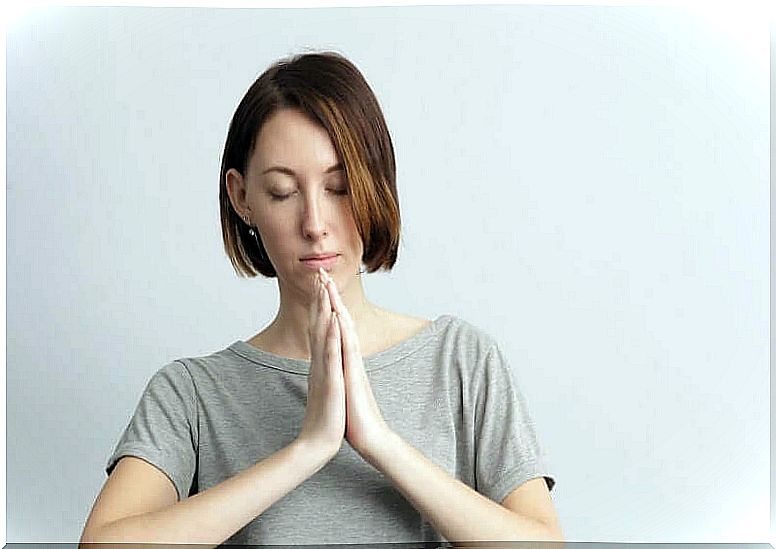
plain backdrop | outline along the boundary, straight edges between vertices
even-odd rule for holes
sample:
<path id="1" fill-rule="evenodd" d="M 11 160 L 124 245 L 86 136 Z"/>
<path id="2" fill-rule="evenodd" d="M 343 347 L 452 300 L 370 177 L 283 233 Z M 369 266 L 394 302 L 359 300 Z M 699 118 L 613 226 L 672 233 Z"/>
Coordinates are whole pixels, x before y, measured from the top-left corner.
<path id="1" fill-rule="evenodd" d="M 680 542 L 759 541 L 768 536 L 769 483 L 768 400 L 769 306 L 768 31 L 728 15 L 669 7 L 449 6 L 439 7 L 281 9 L 53 8 L 29 13 L 10 28 L 7 41 L 7 542 L 76 542 L 105 476 L 104 467 L 151 374 L 175 358 L 205 355 L 252 336 L 272 320 L 278 303 L 275 280 L 237 278 L 223 250 L 218 213 L 218 167 L 230 117 L 248 86 L 270 63 L 289 54 L 330 49 L 345 54 L 361 69 L 382 104 L 395 147 L 404 236 L 394 272 L 366 276 L 367 296 L 385 308 L 427 318 L 454 313 L 496 337 L 504 349 L 527 400 L 557 484 L 552 494 L 568 541 Z"/>

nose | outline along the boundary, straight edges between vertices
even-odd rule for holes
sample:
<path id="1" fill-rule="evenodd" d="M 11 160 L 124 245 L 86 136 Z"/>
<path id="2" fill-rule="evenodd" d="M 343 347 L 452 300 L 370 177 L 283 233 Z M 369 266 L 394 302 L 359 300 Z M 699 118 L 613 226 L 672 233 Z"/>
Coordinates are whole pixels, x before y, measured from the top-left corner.
<path id="1" fill-rule="evenodd" d="M 302 228 L 305 238 L 312 240 L 317 240 L 327 235 L 328 230 L 326 224 L 326 218 L 323 204 L 314 196 L 308 195 L 304 203 L 304 210 L 302 220 Z"/>

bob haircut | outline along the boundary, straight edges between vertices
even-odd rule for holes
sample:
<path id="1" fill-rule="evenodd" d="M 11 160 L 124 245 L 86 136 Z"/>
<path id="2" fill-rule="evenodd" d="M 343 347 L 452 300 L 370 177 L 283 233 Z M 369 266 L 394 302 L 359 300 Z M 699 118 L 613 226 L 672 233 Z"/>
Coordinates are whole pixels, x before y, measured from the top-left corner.
<path id="1" fill-rule="evenodd" d="M 295 55 L 275 62 L 252 84 L 239 104 L 230 124 L 221 162 L 219 199 L 222 234 L 226 252 L 238 275 L 251 278 L 260 273 L 267 277 L 277 277 L 257 230 L 258 239 L 248 235 L 249 227 L 237 213 L 230 202 L 226 186 L 226 173 L 232 167 L 245 176 L 260 130 L 267 119 L 278 110 L 289 108 L 301 110 L 326 130 L 341 161 L 349 191 L 351 211 L 363 245 L 362 262 L 370 274 L 380 269 L 390 271 L 396 262 L 400 231 L 400 216 L 396 184 L 394 150 L 387 126 L 375 95 L 361 73 L 349 60 L 336 52 L 320 52 Z"/>

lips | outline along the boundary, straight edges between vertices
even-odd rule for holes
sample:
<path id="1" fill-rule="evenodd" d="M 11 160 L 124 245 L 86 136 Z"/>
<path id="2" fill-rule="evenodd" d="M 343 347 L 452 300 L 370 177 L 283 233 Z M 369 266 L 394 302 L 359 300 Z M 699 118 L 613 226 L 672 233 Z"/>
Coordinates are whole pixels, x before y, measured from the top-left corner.
<path id="1" fill-rule="evenodd" d="M 338 254 L 325 256 L 312 256 L 306 259 L 302 259 L 301 262 L 307 269 L 317 270 L 323 267 L 326 271 L 330 271 L 338 260 Z"/>
<path id="2" fill-rule="evenodd" d="M 312 260 L 319 260 L 331 258 L 336 256 L 337 254 L 331 253 L 333 254 L 320 254 L 305 256 L 301 258 L 301 261 Z"/>

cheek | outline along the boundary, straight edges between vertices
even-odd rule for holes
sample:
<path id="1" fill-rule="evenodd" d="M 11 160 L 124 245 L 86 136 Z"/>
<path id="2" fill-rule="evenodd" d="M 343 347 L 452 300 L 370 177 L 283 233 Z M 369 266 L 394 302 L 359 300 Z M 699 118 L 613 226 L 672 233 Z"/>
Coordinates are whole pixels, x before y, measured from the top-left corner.
<path id="1" fill-rule="evenodd" d="M 259 225 L 259 230 L 264 247 L 269 250 L 276 251 L 280 249 L 282 243 L 285 239 L 283 227 L 277 224 L 269 223 L 266 222 Z"/>
<path id="2" fill-rule="evenodd" d="M 361 255 L 363 252 L 363 242 L 356 228 L 354 226 L 351 236 L 351 245 L 354 250 L 358 250 Z"/>
<path id="3" fill-rule="evenodd" d="M 286 264 L 296 253 L 289 245 L 290 240 L 288 235 L 282 229 L 278 231 L 278 228 L 266 227 L 264 232 L 261 233 L 265 249 L 275 267 Z"/>

